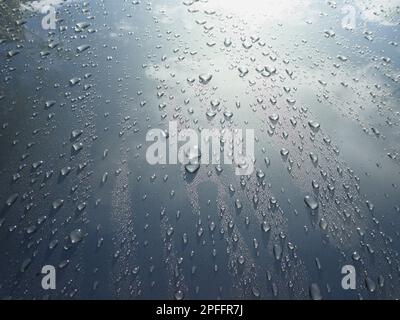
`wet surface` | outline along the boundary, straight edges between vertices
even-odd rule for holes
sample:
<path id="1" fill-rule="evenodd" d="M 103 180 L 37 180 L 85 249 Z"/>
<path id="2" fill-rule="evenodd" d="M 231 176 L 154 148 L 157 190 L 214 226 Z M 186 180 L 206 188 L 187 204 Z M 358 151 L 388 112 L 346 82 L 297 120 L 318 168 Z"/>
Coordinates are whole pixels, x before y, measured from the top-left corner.
<path id="1" fill-rule="evenodd" d="M 151 1 L 0 1 L 0 205 L 0 294 L 1 298 L 122 299 L 320 299 L 400 299 L 400 239 L 399 154 L 400 139 L 399 42 L 400 2 L 396 1 L 312 1 L 219 0 Z M 251 175 L 236 175 L 234 164 L 150 164 L 146 158 L 148 131 L 157 127 L 167 132 L 171 121 L 177 122 L 179 129 L 254 130 L 255 170 Z M 57 290 L 42 290 L 42 266 L 54 265 L 57 272 Z M 43 5 L 52 4 L 58 13 L 54 31 L 42 29 Z M 356 290 L 343 290 L 341 268 L 352 264 L 356 270 Z"/>

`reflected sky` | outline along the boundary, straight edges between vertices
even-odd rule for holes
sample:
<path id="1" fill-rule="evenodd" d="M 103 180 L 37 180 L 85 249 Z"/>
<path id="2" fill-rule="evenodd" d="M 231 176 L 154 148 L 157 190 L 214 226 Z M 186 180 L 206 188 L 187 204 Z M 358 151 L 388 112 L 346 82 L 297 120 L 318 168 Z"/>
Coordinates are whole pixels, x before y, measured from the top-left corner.
<path id="1" fill-rule="evenodd" d="M 302 299 L 317 298 L 310 291 L 317 286 L 325 299 L 399 299 L 399 160 L 400 145 L 398 1 L 327 1 L 210 0 L 206 1 L 108 1 L 92 2 L 76 1 L 56 2 L 59 21 L 55 30 L 41 30 L 41 7 L 50 1 L 30 2 L 30 9 L 9 13 L 2 42 L 0 103 L 1 119 L 0 200 L 4 205 L 0 214 L 0 250 L 8 254 L 0 263 L 0 294 L 7 298 L 125 298 L 212 299 L 223 298 Z M 180 129 L 189 128 L 200 131 L 204 128 L 255 130 L 256 170 L 252 176 L 236 176 L 232 165 L 204 165 L 193 175 L 179 165 L 150 165 L 146 160 L 146 133 L 153 128 L 167 129 L 170 121 L 177 121 Z M 58 266 L 60 286 L 54 293 L 43 292 L 36 282 L 38 272 L 44 263 Z M 354 292 L 341 289 L 341 266 L 354 264 L 360 279 Z M 353 8 L 355 27 L 344 28 L 343 21 Z M 213 76 L 208 84 L 201 83 L 199 76 L 208 73 Z M 318 209 L 311 209 L 305 200 L 311 197 L 318 203 Z M 71 242 L 71 235 L 83 235 L 79 241 Z"/>

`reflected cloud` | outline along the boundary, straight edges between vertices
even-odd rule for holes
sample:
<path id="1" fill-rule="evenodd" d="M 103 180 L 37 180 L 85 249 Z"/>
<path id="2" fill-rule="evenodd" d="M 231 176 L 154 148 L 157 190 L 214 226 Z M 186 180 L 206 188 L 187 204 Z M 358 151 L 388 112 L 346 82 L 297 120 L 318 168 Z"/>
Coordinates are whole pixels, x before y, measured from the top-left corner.
<path id="1" fill-rule="evenodd" d="M 355 0 L 355 3 L 361 12 L 362 17 L 368 21 L 377 23 L 388 26 L 398 25 L 400 22 L 400 0 L 383 0 L 379 1 L 371 0 Z"/>
<path id="2" fill-rule="evenodd" d="M 224 9 L 224 10 L 233 14 L 243 15 L 247 15 L 249 14 L 254 15 L 255 11 L 259 15 L 266 15 L 274 17 L 277 20 L 281 20 L 298 17 L 303 15 L 304 11 L 310 6 L 312 0 L 284 0 L 280 1 L 272 0 L 246 0 L 248 1 L 240 0 L 216 0 L 211 3 L 216 7 Z"/>
<path id="3" fill-rule="evenodd" d="M 30 11 L 43 13 L 43 12 L 47 7 L 51 6 L 56 8 L 61 6 L 67 3 L 74 1 L 75 0 L 36 0 L 34 1 L 29 1 L 25 3 L 21 3 L 21 9 Z"/>

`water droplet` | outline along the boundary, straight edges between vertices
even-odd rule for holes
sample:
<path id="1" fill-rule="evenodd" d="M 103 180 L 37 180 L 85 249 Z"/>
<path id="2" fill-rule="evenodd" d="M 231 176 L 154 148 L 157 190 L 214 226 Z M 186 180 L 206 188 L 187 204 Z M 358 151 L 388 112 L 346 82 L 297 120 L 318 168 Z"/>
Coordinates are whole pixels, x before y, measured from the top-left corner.
<path id="1" fill-rule="evenodd" d="M 265 221 L 263 221 L 261 225 L 262 229 L 265 233 L 269 232 L 271 228 L 270 228 L 269 224 Z"/>
<path id="2" fill-rule="evenodd" d="M 211 80 L 213 76 L 211 75 L 213 74 L 201 74 L 199 77 L 199 79 L 200 83 L 205 85 L 209 83 Z"/>
<path id="3" fill-rule="evenodd" d="M 274 113 L 270 115 L 269 118 L 272 122 L 277 122 L 279 119 L 279 115 L 275 113 Z"/>
<path id="4" fill-rule="evenodd" d="M 69 82 L 70 86 L 74 86 L 80 82 L 81 80 L 81 78 L 75 77 L 69 80 Z"/>
<path id="5" fill-rule="evenodd" d="M 16 201 L 19 195 L 17 194 L 19 193 L 16 193 L 12 194 L 7 198 L 6 203 L 7 207 L 11 207 Z"/>
<path id="6" fill-rule="evenodd" d="M 31 258 L 26 258 L 28 259 L 25 259 L 22 263 L 20 270 L 22 273 L 26 271 L 26 270 L 29 266 L 31 264 L 32 260 Z"/>
<path id="7" fill-rule="evenodd" d="M 319 287 L 316 283 L 312 283 L 310 286 L 309 290 L 310 296 L 312 300 L 322 300 L 322 297 L 321 292 Z"/>
<path id="8" fill-rule="evenodd" d="M 304 201 L 308 207 L 312 210 L 316 210 L 317 209 L 319 205 L 315 198 L 314 197 L 310 195 L 306 195 L 304 198 Z"/>
<path id="9" fill-rule="evenodd" d="M 184 296 L 184 294 L 182 290 L 177 290 L 174 295 L 175 299 L 178 300 L 183 300 Z"/>
<path id="10" fill-rule="evenodd" d="M 368 291 L 372 293 L 373 292 L 376 290 L 376 286 L 375 282 L 370 278 L 368 276 L 365 280 L 365 284 Z"/>
<path id="11" fill-rule="evenodd" d="M 83 239 L 83 233 L 81 229 L 76 229 L 72 231 L 71 230 L 70 236 L 70 240 L 72 244 L 75 244 L 79 242 Z"/>
<path id="12" fill-rule="evenodd" d="M 77 47 L 77 52 L 80 53 L 90 48 L 90 45 L 84 44 L 86 45 L 81 45 Z"/>
<path id="13" fill-rule="evenodd" d="M 320 127 L 320 124 L 312 120 L 311 119 L 308 123 L 310 128 L 314 131 L 316 132 L 319 131 Z"/>
<path id="14" fill-rule="evenodd" d="M 56 239 L 52 240 L 49 244 L 49 249 L 51 250 L 55 248 L 58 244 L 58 240 Z"/>
<path id="15" fill-rule="evenodd" d="M 282 247 L 278 244 L 274 244 L 273 249 L 274 256 L 276 260 L 280 260 L 282 255 Z"/>
<path id="16" fill-rule="evenodd" d="M 62 199 L 58 199 L 54 201 L 53 200 L 52 206 L 53 210 L 57 210 L 61 208 L 63 205 L 64 204 L 64 200 Z"/>

